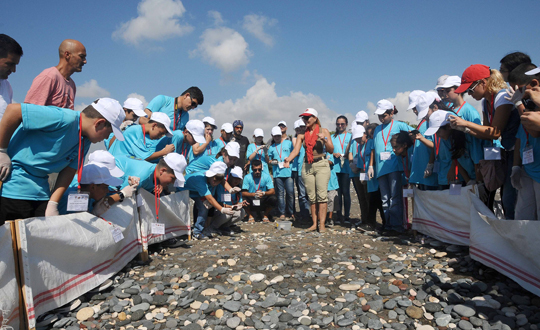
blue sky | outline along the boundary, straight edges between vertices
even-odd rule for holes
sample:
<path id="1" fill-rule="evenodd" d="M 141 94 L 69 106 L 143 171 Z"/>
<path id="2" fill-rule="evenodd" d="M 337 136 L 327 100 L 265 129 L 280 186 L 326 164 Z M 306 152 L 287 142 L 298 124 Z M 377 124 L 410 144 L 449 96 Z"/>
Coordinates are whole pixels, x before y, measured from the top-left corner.
<path id="1" fill-rule="evenodd" d="M 408 92 L 415 89 L 432 89 L 441 74 L 460 75 L 469 64 L 480 63 L 499 68 L 499 59 L 509 52 L 518 50 L 528 53 L 536 64 L 540 53 L 538 13 L 540 6 L 537 2 L 469 1 L 436 2 L 432 1 L 265 1 L 178 1 L 172 0 L 96 1 L 9 1 L 2 4 L 4 14 L 0 31 L 14 37 L 22 46 L 25 53 L 15 74 L 10 76 L 15 101 L 22 102 L 34 77 L 45 68 L 56 65 L 58 61 L 57 49 L 62 39 L 71 38 L 81 41 L 87 48 L 88 62 L 83 71 L 72 76 L 78 87 L 75 103 L 79 108 L 101 96 L 110 96 L 123 102 L 129 94 L 136 93 L 148 101 L 158 94 L 177 96 L 190 85 L 200 86 L 205 96 L 205 103 L 192 113 L 192 119 L 212 115 L 219 124 L 239 118 L 246 122 L 246 135 L 251 135 L 254 128 L 261 127 L 267 132 L 283 118 L 290 126 L 305 107 L 313 107 L 319 110 L 324 125 L 333 130 L 335 116 L 365 110 L 372 114 L 374 103 L 383 98 L 392 99 L 401 111 L 398 118 L 414 121 L 405 106 Z"/>

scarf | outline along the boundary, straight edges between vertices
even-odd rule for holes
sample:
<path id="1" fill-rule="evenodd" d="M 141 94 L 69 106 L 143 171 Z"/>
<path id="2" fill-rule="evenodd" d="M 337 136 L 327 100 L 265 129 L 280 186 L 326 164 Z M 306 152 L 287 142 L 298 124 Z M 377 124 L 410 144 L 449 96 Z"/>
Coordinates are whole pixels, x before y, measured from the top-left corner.
<path id="1" fill-rule="evenodd" d="M 308 163 L 312 164 L 314 159 L 313 152 L 313 150 L 316 144 L 318 138 L 319 130 L 319 125 L 316 125 L 312 132 L 308 130 L 305 132 L 306 150 L 306 155 L 308 162 Z"/>

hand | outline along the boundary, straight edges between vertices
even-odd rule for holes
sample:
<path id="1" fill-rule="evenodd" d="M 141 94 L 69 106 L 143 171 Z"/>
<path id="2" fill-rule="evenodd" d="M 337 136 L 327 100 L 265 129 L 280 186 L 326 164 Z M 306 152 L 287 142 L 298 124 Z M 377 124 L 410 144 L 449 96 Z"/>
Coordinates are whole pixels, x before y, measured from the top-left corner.
<path id="1" fill-rule="evenodd" d="M 165 146 L 162 150 L 163 155 L 167 155 L 168 154 L 175 151 L 175 148 L 173 144 L 169 144 Z"/>
<path id="2" fill-rule="evenodd" d="M 231 216 L 235 214 L 234 210 L 231 209 L 233 208 L 228 208 L 224 207 L 221 209 L 221 213 L 225 215 L 231 215 Z"/>
<path id="3" fill-rule="evenodd" d="M 537 108 L 540 107 L 540 87 L 534 87 L 530 89 L 526 89 L 524 93 L 523 94 L 523 99 L 530 99 L 536 104 Z"/>
<path id="4" fill-rule="evenodd" d="M 415 140 L 421 140 L 423 137 L 424 136 L 420 133 L 416 134 L 412 136 Z"/>
<path id="5" fill-rule="evenodd" d="M 106 212 L 110 207 L 110 205 L 109 204 L 105 202 L 105 199 L 108 197 L 106 197 L 102 199 L 95 204 L 92 210 L 92 214 L 97 215 L 95 216 L 100 216 Z"/>
<path id="6" fill-rule="evenodd" d="M 249 206 L 249 202 L 247 200 L 243 200 L 245 201 L 242 201 L 242 206 L 244 207 Z"/>
<path id="7" fill-rule="evenodd" d="M 511 87 L 507 88 L 507 92 L 508 96 L 503 97 L 513 103 L 516 107 L 522 104 L 523 93 L 519 87 L 516 84 L 515 89 L 510 86 Z"/>
<path id="8" fill-rule="evenodd" d="M 4 182 L 8 177 L 10 173 L 12 164 L 9 156 L 7 153 L 7 148 L 0 148 L 0 181 Z"/>
<path id="9" fill-rule="evenodd" d="M 122 123 L 120 126 L 120 130 L 124 131 L 127 127 L 133 124 L 133 121 L 129 120 L 127 120 L 123 122 Z"/>
<path id="10" fill-rule="evenodd" d="M 430 163 L 428 163 L 424 172 L 424 178 L 426 178 L 432 175 L 433 173 L 434 164 Z"/>
<path id="11" fill-rule="evenodd" d="M 128 179 L 128 184 L 134 186 L 138 186 L 140 183 L 140 178 L 138 177 L 133 176 L 129 176 Z"/>
<path id="12" fill-rule="evenodd" d="M 318 138 L 324 140 L 325 139 L 325 135 L 323 133 L 319 133 L 318 136 Z"/>
<path id="13" fill-rule="evenodd" d="M 271 160 L 270 163 L 272 165 L 278 165 L 278 161 L 276 160 Z"/>
<path id="14" fill-rule="evenodd" d="M 518 190 L 522 189 L 521 182 L 522 172 L 522 168 L 519 166 L 513 166 L 512 168 L 511 179 L 511 183 L 514 188 Z"/>
<path id="15" fill-rule="evenodd" d="M 160 195 L 163 191 L 163 185 L 162 187 L 159 183 L 159 185 L 156 185 L 154 189 L 154 193 L 158 195 Z"/>
<path id="16" fill-rule="evenodd" d="M 373 166 L 369 166 L 367 174 L 370 181 L 374 176 L 374 170 Z"/>
<path id="17" fill-rule="evenodd" d="M 525 111 L 522 115 L 521 118 L 521 122 L 523 126 L 523 128 L 527 130 L 528 132 L 535 131 L 540 131 L 540 112 L 529 111 Z"/>
<path id="18" fill-rule="evenodd" d="M 137 186 L 128 185 L 120 191 L 124 194 L 124 197 L 128 198 L 133 196 L 133 195 L 136 191 L 137 190 Z"/>
<path id="19" fill-rule="evenodd" d="M 232 187 L 229 191 L 230 194 L 240 193 L 241 192 L 241 188 L 237 187 Z"/>
<path id="20" fill-rule="evenodd" d="M 360 171 L 360 170 L 352 160 L 349 160 L 349 164 L 350 168 L 353 173 L 359 173 Z"/>
<path id="21" fill-rule="evenodd" d="M 447 118 L 450 122 L 451 128 L 454 129 L 462 131 L 466 131 L 466 121 L 457 116 L 453 115 L 451 115 Z"/>
<path id="22" fill-rule="evenodd" d="M 284 164 L 289 164 L 291 161 L 288 157 L 284 159 Z"/>
<path id="23" fill-rule="evenodd" d="M 260 145 L 262 146 L 258 146 L 256 149 L 256 153 L 257 152 L 265 148 L 265 146 L 264 145 Z"/>
<path id="24" fill-rule="evenodd" d="M 206 143 L 210 143 L 212 140 L 212 135 L 209 133 L 205 133 L 205 139 Z"/>
<path id="25" fill-rule="evenodd" d="M 337 159 L 341 158 L 341 154 L 339 153 L 334 153 L 333 155 L 335 159 Z"/>
<path id="26" fill-rule="evenodd" d="M 488 193 L 484 183 L 481 183 L 477 185 L 477 186 L 479 198 L 482 202 L 487 203 L 487 202 L 489 198 L 489 193 Z"/>
<path id="27" fill-rule="evenodd" d="M 289 168 L 290 167 L 290 163 L 285 163 L 284 161 L 283 166 L 285 168 Z"/>
<path id="28" fill-rule="evenodd" d="M 45 216 L 47 217 L 52 216 L 57 216 L 59 215 L 58 206 L 58 202 L 50 201 L 49 201 L 46 208 L 45 212 Z"/>

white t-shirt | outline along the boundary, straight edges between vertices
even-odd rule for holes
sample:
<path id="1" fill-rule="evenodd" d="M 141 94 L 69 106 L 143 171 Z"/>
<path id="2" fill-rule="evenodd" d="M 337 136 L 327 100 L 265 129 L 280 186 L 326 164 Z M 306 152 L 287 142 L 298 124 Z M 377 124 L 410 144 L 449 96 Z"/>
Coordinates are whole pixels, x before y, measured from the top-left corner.
<path id="1" fill-rule="evenodd" d="M 0 121 L 3 116 L 4 113 L 7 106 L 7 105 L 12 103 L 13 92 L 10 84 L 8 80 L 6 79 L 0 79 Z"/>

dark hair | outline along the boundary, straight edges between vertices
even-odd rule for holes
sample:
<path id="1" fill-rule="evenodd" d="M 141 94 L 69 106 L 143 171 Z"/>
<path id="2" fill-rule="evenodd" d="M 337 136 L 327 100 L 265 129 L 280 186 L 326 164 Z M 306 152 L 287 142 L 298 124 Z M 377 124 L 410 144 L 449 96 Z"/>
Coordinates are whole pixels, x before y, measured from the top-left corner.
<path id="1" fill-rule="evenodd" d="M 189 93 L 192 98 L 197 100 L 198 105 L 202 105 L 204 101 L 204 97 L 202 92 L 198 87 L 192 86 L 183 92 L 181 95 L 182 96 L 188 93 Z"/>
<path id="2" fill-rule="evenodd" d="M 6 58 L 10 53 L 18 56 L 22 56 L 23 52 L 22 48 L 16 40 L 5 34 L 0 34 L 0 58 Z"/>
<path id="3" fill-rule="evenodd" d="M 407 149 L 414 145 L 414 141 L 409 132 L 401 130 L 399 133 L 393 135 L 391 139 L 391 143 L 393 144 L 402 145 L 406 145 Z"/>
<path id="4" fill-rule="evenodd" d="M 337 117 L 336 122 L 337 125 L 337 121 L 340 119 L 346 120 L 345 121 L 348 126 L 348 120 L 346 116 L 342 115 L 341 115 Z M 335 133 L 334 132 L 334 137 L 337 137 L 338 134 L 337 129 Z"/>
<path id="5" fill-rule="evenodd" d="M 366 129 L 366 133 L 368 136 L 369 137 L 368 131 L 369 132 L 370 130 L 374 131 L 377 127 L 378 126 L 380 126 L 376 123 L 372 123 L 368 125 Z"/>
<path id="6" fill-rule="evenodd" d="M 397 114 L 398 112 L 397 108 L 396 109 L 395 105 L 393 109 L 391 109 L 386 110 L 385 114 L 386 112 L 388 115 Z"/>
<path id="7" fill-rule="evenodd" d="M 456 159 L 460 158 L 465 154 L 466 150 L 467 141 L 466 138 L 466 133 L 465 133 L 461 131 L 452 129 L 450 133 L 449 139 L 451 143 L 451 147 L 450 150 L 452 154 L 452 159 Z"/>
<path id="8" fill-rule="evenodd" d="M 262 164 L 261 160 L 257 159 L 255 159 L 251 161 L 251 165 L 252 169 L 253 167 L 262 166 Z"/>
<path id="9" fill-rule="evenodd" d="M 157 167 L 158 169 L 165 168 L 168 173 L 174 174 L 174 170 L 169 166 L 163 158 L 161 159 L 160 159 L 157 165 Z"/>
<path id="10" fill-rule="evenodd" d="M 82 110 L 82 114 L 84 114 L 87 118 L 96 119 L 105 119 L 107 122 L 106 126 L 111 126 L 111 123 L 98 111 L 91 105 L 89 105 L 84 109 Z M 95 103 L 99 102 L 99 98 L 98 100 L 95 100 L 94 103 Z"/>
<path id="11" fill-rule="evenodd" d="M 217 159 L 225 154 L 229 155 L 228 154 L 228 153 L 225 147 L 224 147 L 217 153 L 215 158 Z"/>
<path id="12" fill-rule="evenodd" d="M 441 100 L 441 101 L 436 100 L 428 107 L 432 109 L 435 104 L 437 106 L 439 110 L 451 111 L 452 110 L 447 107 L 446 103 Z M 464 93 L 463 93 L 459 95 L 462 95 L 462 97 Z"/>
<path id="13" fill-rule="evenodd" d="M 531 63 L 531 59 L 530 58 L 527 54 L 520 52 L 512 52 L 514 53 L 510 53 L 503 57 L 500 61 L 501 65 L 505 66 L 509 73 L 515 69 L 515 68 L 521 64 L 526 63 Z"/>
<path id="14" fill-rule="evenodd" d="M 515 85 L 526 85 L 537 77 L 533 75 L 525 75 L 526 72 L 536 68 L 536 65 L 529 63 L 522 63 L 512 70 L 508 76 L 508 81 L 511 85 L 513 89 Z"/>
<path id="15" fill-rule="evenodd" d="M 155 124 L 153 123 L 157 124 L 157 128 L 158 127 L 161 129 L 166 129 L 165 125 L 159 122 L 155 121 L 151 119 L 148 122 L 148 124 Z"/>

